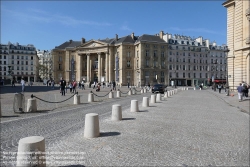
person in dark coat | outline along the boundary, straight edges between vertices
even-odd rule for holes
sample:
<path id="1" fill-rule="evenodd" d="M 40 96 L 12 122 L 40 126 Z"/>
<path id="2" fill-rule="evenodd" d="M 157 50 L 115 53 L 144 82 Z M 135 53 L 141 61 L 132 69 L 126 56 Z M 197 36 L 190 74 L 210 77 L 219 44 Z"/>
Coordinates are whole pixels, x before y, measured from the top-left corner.
<path id="1" fill-rule="evenodd" d="M 65 96 L 65 92 L 66 82 L 63 78 L 62 76 L 60 81 L 59 85 L 60 83 L 61 95 L 64 96 Z"/>

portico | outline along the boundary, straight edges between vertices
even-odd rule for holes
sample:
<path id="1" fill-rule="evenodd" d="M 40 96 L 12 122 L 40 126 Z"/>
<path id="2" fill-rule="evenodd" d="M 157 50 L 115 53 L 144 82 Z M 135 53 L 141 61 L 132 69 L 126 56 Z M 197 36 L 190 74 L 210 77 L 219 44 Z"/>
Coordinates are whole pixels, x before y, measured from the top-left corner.
<path id="1" fill-rule="evenodd" d="M 111 81 L 113 79 L 112 76 L 112 62 L 110 56 L 111 51 L 110 51 L 108 46 L 99 42 L 94 41 L 90 41 L 90 42 L 84 44 L 76 48 L 76 55 L 77 59 L 76 66 L 78 74 L 76 79 L 80 81 L 84 78 L 87 85 L 88 85 L 94 82 L 98 82 L 99 83 L 103 82 L 107 83 Z"/>

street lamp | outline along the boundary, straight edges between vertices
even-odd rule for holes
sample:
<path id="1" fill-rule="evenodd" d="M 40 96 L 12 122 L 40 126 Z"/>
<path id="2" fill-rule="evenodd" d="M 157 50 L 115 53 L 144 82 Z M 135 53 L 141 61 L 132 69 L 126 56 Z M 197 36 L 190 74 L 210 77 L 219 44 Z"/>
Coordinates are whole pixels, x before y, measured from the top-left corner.
<path id="1" fill-rule="evenodd" d="M 226 77 L 226 84 L 227 82 L 226 86 L 227 92 L 226 96 L 229 96 L 229 89 L 228 76 L 228 53 L 230 50 L 229 51 L 228 46 L 226 46 L 226 50 L 224 50 L 226 59 L 227 60 L 226 65 L 226 70 L 227 70 L 226 74 L 227 72 Z"/>

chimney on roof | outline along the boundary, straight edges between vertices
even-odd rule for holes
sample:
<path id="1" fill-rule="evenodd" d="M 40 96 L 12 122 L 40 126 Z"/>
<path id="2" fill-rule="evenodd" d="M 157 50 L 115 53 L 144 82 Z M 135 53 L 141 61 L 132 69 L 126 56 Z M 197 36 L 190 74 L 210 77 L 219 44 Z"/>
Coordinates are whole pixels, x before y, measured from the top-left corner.
<path id="1" fill-rule="evenodd" d="M 82 38 L 81 43 L 81 44 L 85 43 L 85 38 Z"/>
<path id="2" fill-rule="evenodd" d="M 115 38 L 117 42 L 118 38 L 118 35 L 116 33 L 116 38 Z"/>
<path id="3" fill-rule="evenodd" d="M 163 38 L 164 32 L 162 31 L 161 30 L 159 35 L 162 40 Z"/>
<path id="4" fill-rule="evenodd" d="M 72 43 L 72 39 L 68 41 L 70 42 L 71 43 Z"/>
<path id="5" fill-rule="evenodd" d="M 131 35 L 131 38 L 134 39 L 134 31 Z"/>

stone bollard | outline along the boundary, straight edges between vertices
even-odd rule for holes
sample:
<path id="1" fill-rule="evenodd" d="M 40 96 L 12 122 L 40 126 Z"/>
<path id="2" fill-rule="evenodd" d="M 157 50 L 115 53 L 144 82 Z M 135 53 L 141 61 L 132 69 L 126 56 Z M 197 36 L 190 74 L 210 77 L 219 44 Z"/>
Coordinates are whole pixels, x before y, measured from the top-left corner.
<path id="1" fill-rule="evenodd" d="M 88 96 L 88 102 L 94 102 L 94 98 L 93 93 L 89 93 Z"/>
<path id="2" fill-rule="evenodd" d="M 168 92 L 164 92 L 164 98 L 167 98 L 168 96 Z"/>
<path id="3" fill-rule="evenodd" d="M 122 120 L 122 109 L 120 104 L 116 104 L 112 105 L 112 115 L 111 120 L 116 121 Z"/>
<path id="4" fill-rule="evenodd" d="M 144 89 L 144 93 L 147 93 L 147 89 L 145 87 Z"/>
<path id="5" fill-rule="evenodd" d="M 136 93 L 135 89 L 133 89 L 132 92 L 133 95 L 137 94 Z"/>
<path id="6" fill-rule="evenodd" d="M 195 86 L 193 89 L 196 90 Z"/>
<path id="7" fill-rule="evenodd" d="M 128 96 L 129 95 L 133 94 L 131 92 L 131 88 L 128 92 Z"/>
<path id="8" fill-rule="evenodd" d="M 134 112 L 139 112 L 138 103 L 138 101 L 136 100 L 131 100 L 131 110 L 129 111 Z"/>
<path id="9" fill-rule="evenodd" d="M 141 89 L 141 94 L 145 93 L 144 92 L 144 89 Z"/>
<path id="10" fill-rule="evenodd" d="M 114 92 L 111 91 L 109 94 L 109 98 L 114 98 Z"/>
<path id="11" fill-rule="evenodd" d="M 142 107 L 149 107 L 149 98 L 147 97 L 143 97 Z"/>
<path id="12" fill-rule="evenodd" d="M 74 104 L 80 104 L 80 95 L 75 94 L 74 97 Z"/>
<path id="13" fill-rule="evenodd" d="M 156 96 L 155 95 L 151 95 L 151 103 L 156 103 Z"/>
<path id="14" fill-rule="evenodd" d="M 159 93 L 157 93 L 156 98 L 156 102 L 160 102 L 161 100 L 161 94 Z"/>
<path id="15" fill-rule="evenodd" d="M 170 97 L 170 91 L 167 91 L 167 96 Z"/>
<path id="16" fill-rule="evenodd" d="M 36 112 L 37 110 L 37 106 L 36 99 L 28 99 L 27 104 L 27 112 Z"/>
<path id="17" fill-rule="evenodd" d="M 89 113 L 85 115 L 85 120 L 84 135 L 85 138 L 94 138 L 99 136 L 100 135 L 99 126 L 99 118 L 98 114 L 94 113 Z"/>
<path id="18" fill-rule="evenodd" d="M 121 96 L 121 92 L 119 91 L 117 91 L 117 98 L 120 98 Z"/>
<path id="19" fill-rule="evenodd" d="M 16 165 L 18 167 L 26 167 L 35 166 L 42 167 L 46 167 L 46 163 L 45 146 L 45 138 L 41 136 L 29 136 L 31 137 L 26 137 L 19 140 L 17 156 L 17 160 Z"/>

